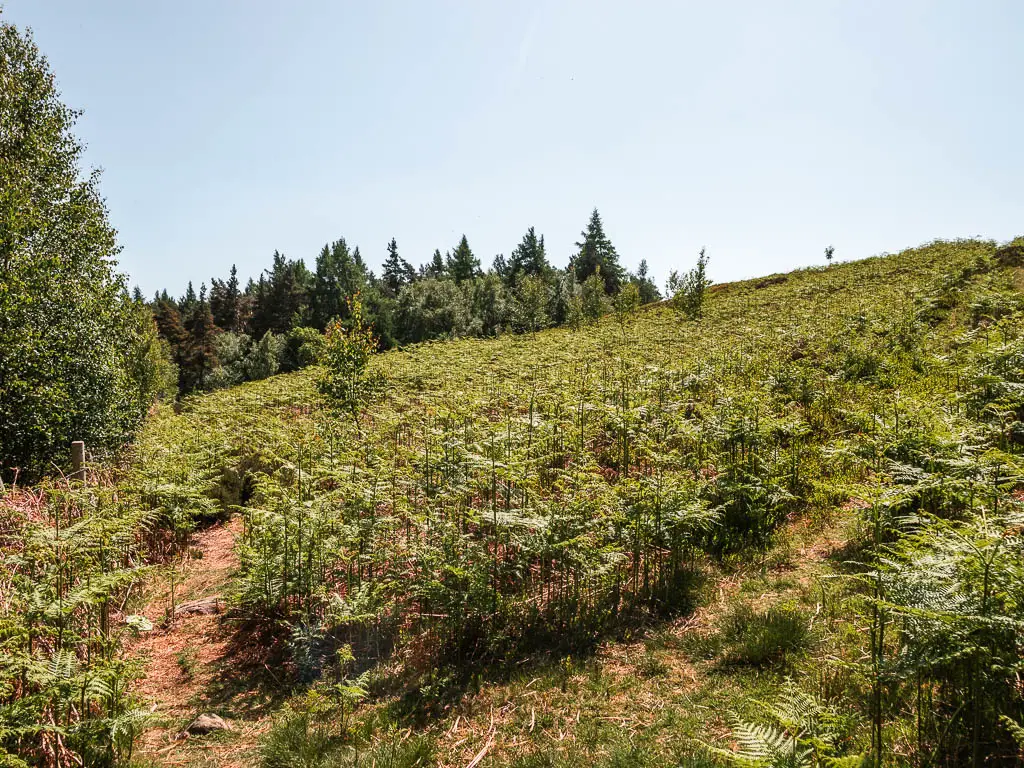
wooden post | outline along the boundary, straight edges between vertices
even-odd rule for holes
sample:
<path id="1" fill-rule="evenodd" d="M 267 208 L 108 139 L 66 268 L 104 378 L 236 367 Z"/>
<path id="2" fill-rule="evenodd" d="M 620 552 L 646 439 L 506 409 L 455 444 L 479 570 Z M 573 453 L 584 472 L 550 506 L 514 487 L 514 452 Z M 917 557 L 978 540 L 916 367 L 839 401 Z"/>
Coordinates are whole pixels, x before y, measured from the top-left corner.
<path id="1" fill-rule="evenodd" d="M 85 445 L 83 441 L 73 441 L 71 445 L 72 471 L 71 478 L 76 480 L 85 481 Z"/>

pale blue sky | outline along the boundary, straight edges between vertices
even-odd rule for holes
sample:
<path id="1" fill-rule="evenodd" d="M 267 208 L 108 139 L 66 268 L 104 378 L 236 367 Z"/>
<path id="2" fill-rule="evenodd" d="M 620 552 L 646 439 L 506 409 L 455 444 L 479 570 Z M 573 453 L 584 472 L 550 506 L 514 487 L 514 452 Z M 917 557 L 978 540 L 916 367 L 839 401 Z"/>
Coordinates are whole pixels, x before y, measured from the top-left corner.
<path id="1" fill-rule="evenodd" d="M 646 258 L 660 284 L 671 267 L 687 268 L 706 245 L 713 279 L 722 281 L 818 263 L 830 242 L 839 258 L 858 258 L 939 238 L 979 235 L 1004 240 L 1024 231 L 1024 2 L 968 2 L 615 2 L 301 2 L 2 0 L 7 21 L 32 27 L 70 105 L 85 110 L 77 132 L 88 143 L 87 163 L 104 168 L 102 187 L 123 246 L 121 268 L 148 294 L 223 275 L 234 262 L 246 278 L 268 266 L 274 248 L 312 264 L 322 243 L 343 236 L 378 270 L 389 238 L 396 236 L 402 255 L 416 265 L 453 246 L 463 231 L 485 266 L 499 251 L 508 254 L 531 224 L 546 236 L 551 260 L 562 267 L 595 205 L 627 268 Z"/>

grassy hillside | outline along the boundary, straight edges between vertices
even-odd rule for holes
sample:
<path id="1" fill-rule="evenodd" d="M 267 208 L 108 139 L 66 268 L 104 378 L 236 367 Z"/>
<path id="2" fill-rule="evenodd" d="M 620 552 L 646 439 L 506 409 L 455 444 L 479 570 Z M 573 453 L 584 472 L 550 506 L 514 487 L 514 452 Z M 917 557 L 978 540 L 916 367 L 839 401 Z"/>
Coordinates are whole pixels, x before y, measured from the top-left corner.
<path id="1" fill-rule="evenodd" d="M 1024 343 L 1019 271 L 991 242 L 938 243 L 886 257 L 727 285 L 712 290 L 704 317 L 694 322 L 664 304 L 580 330 L 433 343 L 377 356 L 373 362 L 388 383 L 382 395 L 357 415 L 333 413 L 316 396 L 315 369 L 186 400 L 153 416 L 130 459 L 130 469 L 105 487 L 48 491 L 76 509 L 66 521 L 105 541 L 92 520 L 109 517 L 122 536 L 109 559 L 51 532 L 60 519 L 7 506 L 18 534 L 3 544 L 23 558 L 6 599 L 7 657 L 41 663 L 73 648 L 78 660 L 60 702 L 73 701 L 92 647 L 101 645 L 119 679 L 152 674 L 130 633 L 110 632 L 133 609 L 145 613 L 171 644 L 178 619 L 159 627 L 187 583 L 188 598 L 223 592 L 231 609 L 209 625 L 224 646 L 198 673 L 184 647 L 181 676 L 200 681 L 182 688 L 188 700 L 157 708 L 158 737 L 144 741 L 144 762 L 200 765 L 726 765 L 734 748 L 765 757 L 762 764 L 829 764 L 815 760 L 880 752 L 884 764 L 1011 764 L 1018 758 L 1012 727 L 1001 716 L 1022 721 L 1022 692 L 1018 682 L 1024 574 L 1019 496 Z M 231 517 L 238 531 L 224 583 L 203 582 L 203 537 L 210 524 Z M 24 613 L 36 593 L 58 600 L 101 572 L 111 583 L 76 612 Z M 235 725 L 233 732 L 185 743 L 167 739 L 185 724 L 186 712 L 216 711 Z M 3 733 L 0 742 L 45 762 L 46 735 Z M 65 726 L 81 740 L 90 713 L 83 683 L 81 705 Z M 8 664 L 11 703 L 34 689 Z M 133 710 L 127 699 L 103 713 L 104 724 Z M 773 748 L 803 755 L 802 762 L 770 761 Z M 140 688 L 160 705 L 160 685 Z M 130 759 L 122 743 L 110 759 Z"/>

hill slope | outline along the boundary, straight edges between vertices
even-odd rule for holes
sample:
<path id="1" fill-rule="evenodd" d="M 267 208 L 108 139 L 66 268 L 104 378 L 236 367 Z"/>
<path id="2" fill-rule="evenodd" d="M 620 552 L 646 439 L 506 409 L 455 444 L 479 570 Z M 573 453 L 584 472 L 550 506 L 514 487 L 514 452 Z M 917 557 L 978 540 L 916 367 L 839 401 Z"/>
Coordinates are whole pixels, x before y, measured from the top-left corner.
<path id="1" fill-rule="evenodd" d="M 993 242 L 935 243 L 903 254 L 716 287 L 700 322 L 687 321 L 664 305 L 584 329 L 428 344 L 379 356 L 373 363 L 387 378 L 386 392 L 357 416 L 332 414 L 318 403 L 314 369 L 199 397 L 152 418 L 119 491 L 176 534 L 181 552 L 196 522 L 232 514 L 243 518 L 231 579 L 222 588 L 232 607 L 218 622 L 231 630 L 234 651 L 192 691 L 195 712 L 212 708 L 236 723 L 236 731 L 211 742 L 146 743 L 156 763 L 241 764 L 288 765 L 707 765 L 718 759 L 702 746 L 768 748 L 798 721 L 821 737 L 807 747 L 837 756 L 880 751 L 889 764 L 927 754 L 953 762 L 989 757 L 1012 765 L 1016 748 L 999 716 L 1021 719 L 1021 692 L 1015 685 L 1020 613 L 1018 455 L 1022 343 L 1018 269 L 998 263 Z M 731 734 L 731 713 L 766 726 Z M 789 703 L 773 716 L 756 703 L 781 696 Z"/>

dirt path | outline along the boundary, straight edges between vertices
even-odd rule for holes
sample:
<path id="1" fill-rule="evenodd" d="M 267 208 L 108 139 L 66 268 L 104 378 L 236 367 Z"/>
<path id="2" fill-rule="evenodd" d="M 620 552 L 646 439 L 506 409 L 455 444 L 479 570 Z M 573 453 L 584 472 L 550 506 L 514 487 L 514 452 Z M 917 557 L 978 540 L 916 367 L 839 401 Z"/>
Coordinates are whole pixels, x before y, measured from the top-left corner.
<path id="1" fill-rule="evenodd" d="M 139 744 L 139 753 L 158 765 L 245 766 L 242 756 L 261 729 L 258 703 L 246 702 L 248 671 L 238 657 L 243 653 L 238 622 L 224 612 L 223 593 L 238 564 L 233 544 L 242 531 L 242 519 L 238 517 L 194 534 L 192 556 L 174 568 L 174 603 L 177 614 L 169 623 L 166 619 L 171 610 L 171 578 L 169 573 L 151 585 L 151 598 L 144 612 L 155 626 L 131 648 L 131 655 L 144 662 L 144 677 L 135 685 L 135 692 L 143 698 L 156 717 Z M 231 733 L 200 739 L 182 737 L 182 731 L 194 717 L 205 712 L 223 715 L 234 728 Z M 208 597 L 213 613 L 184 615 L 181 606 Z"/>

